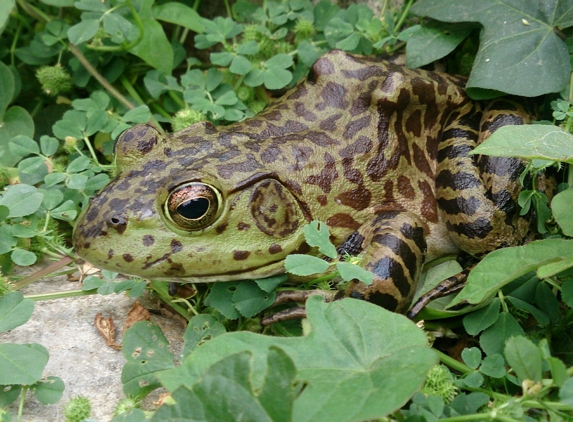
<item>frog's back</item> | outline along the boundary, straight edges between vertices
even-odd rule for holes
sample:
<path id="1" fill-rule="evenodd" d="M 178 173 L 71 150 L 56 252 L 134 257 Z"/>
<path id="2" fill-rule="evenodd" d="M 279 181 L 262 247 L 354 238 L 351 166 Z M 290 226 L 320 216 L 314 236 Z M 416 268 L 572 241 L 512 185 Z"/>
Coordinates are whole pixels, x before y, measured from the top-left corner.
<path id="1" fill-rule="evenodd" d="M 445 121 L 471 105 L 462 87 L 463 80 L 449 75 L 410 69 L 381 60 L 354 56 L 340 51 L 332 51 L 319 59 L 313 66 L 309 77 L 255 118 L 220 129 L 219 140 L 236 149 L 236 155 L 223 163 L 203 160 L 193 167 L 209 167 L 220 176 L 240 183 L 250 174 L 274 174 L 296 197 L 312 218 L 327 222 L 336 241 L 341 241 L 365 222 L 379 209 L 408 209 L 418 214 L 429 225 L 431 233 L 441 230 L 435 196 L 435 187 L 438 147 Z M 228 140 L 238 136 L 243 140 L 232 146 Z M 449 252 L 456 249 L 449 243 L 442 248 Z M 437 237 L 448 238 L 442 232 Z"/>

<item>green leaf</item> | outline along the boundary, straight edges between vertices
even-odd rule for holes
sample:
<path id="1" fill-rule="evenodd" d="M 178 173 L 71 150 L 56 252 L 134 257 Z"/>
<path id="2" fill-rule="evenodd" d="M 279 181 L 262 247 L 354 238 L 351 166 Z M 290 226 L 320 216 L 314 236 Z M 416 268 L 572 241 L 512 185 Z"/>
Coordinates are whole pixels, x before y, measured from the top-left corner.
<path id="1" fill-rule="evenodd" d="M 75 218 L 77 216 L 77 212 L 75 203 L 71 200 L 67 200 L 57 207 L 51 210 L 51 214 L 54 218 L 66 221 L 72 222 Z"/>
<path id="2" fill-rule="evenodd" d="M 425 65 L 442 58 L 451 52 L 468 36 L 475 26 L 466 24 L 446 24 L 442 22 L 435 21 L 431 21 L 414 32 L 408 40 L 406 47 L 406 65 L 411 68 L 417 68 Z"/>
<path id="3" fill-rule="evenodd" d="M 99 19 L 86 19 L 68 29 L 68 38 L 72 44 L 80 44 L 91 39 L 96 33 L 99 28 Z"/>
<path id="4" fill-rule="evenodd" d="M 10 211 L 8 207 L 4 205 L 0 205 L 0 223 L 7 219 L 8 218 Z M 1 255 L 3 253 L 1 252 L 0 252 Z"/>
<path id="5" fill-rule="evenodd" d="M 480 344 L 486 355 L 490 356 L 497 353 L 502 353 L 506 340 L 514 336 L 524 336 L 525 333 L 514 317 L 510 314 L 506 312 L 502 312 L 495 324 L 484 331 L 480 337 Z"/>
<path id="6" fill-rule="evenodd" d="M 268 365 L 269 347 L 281 348 L 292 360 L 298 372 L 296 379 L 305 383 L 305 387 L 295 401 L 291 420 L 299 422 L 324 421 L 372 420 L 381 418 L 404 405 L 422 385 L 426 373 L 437 361 L 436 355 L 427 346 L 427 340 L 423 332 L 403 316 L 365 302 L 351 299 L 345 299 L 331 303 L 324 303 L 321 298 L 314 296 L 307 301 L 306 306 L 311 334 L 304 337 L 279 338 L 244 332 L 229 333 L 216 337 L 199 347 L 185 359 L 179 368 L 158 374 L 164 386 L 174 393 L 179 387 L 193 389 L 203 378 L 210 367 L 230 356 L 247 351 L 252 353 L 252 375 L 244 374 L 242 379 L 250 379 L 254 389 L 264 389 L 265 377 L 274 376 Z M 212 420 L 220 420 L 215 412 Z M 284 411 L 284 407 L 278 407 L 277 411 Z M 283 403 L 276 406 L 287 406 Z"/>
<path id="7" fill-rule="evenodd" d="M 539 283 L 536 289 L 535 298 L 535 303 L 537 307 L 546 313 L 550 318 L 552 323 L 556 325 L 559 320 L 560 316 L 559 306 L 560 307 L 559 302 L 549 286 L 545 283 Z"/>
<path id="8" fill-rule="evenodd" d="M 0 390 L 0 406 L 6 407 L 13 403 L 20 395 L 22 391 L 22 387 L 18 385 L 4 385 Z M 11 422 L 10 418 L 6 419 L 1 419 L 0 417 L 0 421 L 5 422 Z M 6 415 L 2 415 L 3 417 Z"/>
<path id="9" fill-rule="evenodd" d="M 329 268 L 329 263 L 319 258 L 309 255 L 293 254 L 287 256 L 285 262 L 285 267 L 286 271 L 292 274 L 302 276 L 306 276 L 314 274 L 321 274 Z"/>
<path id="10" fill-rule="evenodd" d="M 149 420 L 146 417 L 145 413 L 143 410 L 136 408 L 132 408 L 114 417 L 110 422 L 145 422 Z"/>
<path id="11" fill-rule="evenodd" d="M 42 204 L 44 208 L 50 210 L 58 206 L 62 202 L 64 198 L 64 194 L 60 190 L 52 189 L 43 189 L 39 190 L 44 194 L 44 196 Z"/>
<path id="12" fill-rule="evenodd" d="M 466 348 L 462 350 L 461 356 L 464 363 L 472 369 L 477 369 L 480 364 L 482 359 L 482 355 L 480 350 L 475 347 L 470 348 Z"/>
<path id="13" fill-rule="evenodd" d="M 185 357 L 200 345 L 226 332 L 225 328 L 214 316 L 206 314 L 201 314 L 193 317 L 189 322 L 186 330 L 183 336 L 183 339 L 185 343 L 181 356 Z"/>
<path id="14" fill-rule="evenodd" d="M 227 52 L 215 52 L 210 54 L 210 59 L 213 64 L 220 66 L 228 66 L 231 62 L 235 56 L 234 57 L 233 53 Z"/>
<path id="15" fill-rule="evenodd" d="M 90 177 L 86 183 L 85 188 L 87 190 L 91 190 L 96 191 L 101 189 L 106 185 L 109 183 L 110 179 L 108 175 L 104 173 L 101 173 L 94 176 L 95 177 Z"/>
<path id="16" fill-rule="evenodd" d="M 46 156 L 50 156 L 54 155 L 57 151 L 59 147 L 59 141 L 55 138 L 49 136 L 43 135 L 40 139 L 40 145 L 42 154 Z"/>
<path id="17" fill-rule="evenodd" d="M 272 276 L 267 278 L 254 280 L 262 291 L 268 292 L 272 292 L 281 284 L 288 280 L 288 276 L 285 274 L 278 274 L 280 275 Z"/>
<path id="18" fill-rule="evenodd" d="M 262 85 L 264 82 L 264 76 L 265 72 L 263 70 L 259 69 L 252 69 L 245 77 L 244 81 L 247 86 L 254 87 Z"/>
<path id="19" fill-rule="evenodd" d="M 436 0 L 420 0 L 410 9 L 413 13 L 446 22 L 479 22 L 484 26 L 480 38 L 480 46 L 468 84 L 469 91 L 476 88 L 500 91 L 512 94 L 532 97 L 562 90 L 568 80 L 571 69 L 569 55 L 566 46 L 557 33 L 573 24 L 570 1 L 548 0 L 534 4 L 509 0 L 482 0 L 478 2 L 471 0 L 444 1 Z M 514 77 L 518 71 L 520 77 Z"/>
<path id="20" fill-rule="evenodd" d="M 291 55 L 282 53 L 274 56 L 270 59 L 265 62 L 265 68 L 275 68 L 284 69 L 288 68 L 293 65 L 293 59 Z"/>
<path id="21" fill-rule="evenodd" d="M 153 7 L 152 10 L 154 18 L 160 20 L 179 25 L 197 33 L 202 33 L 205 31 L 205 27 L 202 22 L 202 18 L 198 15 L 196 11 L 189 7 L 183 4 L 175 2 L 169 2 L 162 5 Z"/>
<path id="22" fill-rule="evenodd" d="M 546 326 L 550 321 L 549 316 L 544 312 L 529 303 L 517 298 L 510 295 L 511 296 L 506 296 L 510 303 L 518 309 L 525 311 L 529 313 L 536 319 L 537 323 L 541 326 Z"/>
<path id="23" fill-rule="evenodd" d="M 573 204 L 573 188 L 565 190 L 554 196 L 551 202 L 551 207 L 554 218 L 561 228 L 564 234 L 568 236 L 573 236 L 573 218 L 571 212 L 571 204 Z M 570 144 L 573 151 L 573 137 Z"/>
<path id="24" fill-rule="evenodd" d="M 489 305 L 485 307 L 470 313 L 463 318 L 463 325 L 469 335 L 476 335 L 478 334 L 492 325 L 496 322 L 499 316 L 500 302 L 498 298 L 494 298 Z"/>
<path id="25" fill-rule="evenodd" d="M 235 92 L 233 91 L 229 91 L 227 92 L 216 99 L 215 104 L 223 106 L 228 105 L 233 105 L 237 103 L 238 99 Z"/>
<path id="26" fill-rule="evenodd" d="M 12 229 L 11 225 L 5 224 L 0 225 L 0 255 L 6 254 L 11 251 L 13 246 L 14 246 L 18 243 L 18 239 L 12 235 Z"/>
<path id="27" fill-rule="evenodd" d="M 573 377 L 566 380 L 562 386 L 559 392 L 559 398 L 561 402 L 568 405 L 569 406 L 573 407 Z"/>
<path id="28" fill-rule="evenodd" d="M 32 386 L 32 390 L 35 398 L 41 403 L 45 405 L 54 404 L 59 401 L 63 394 L 65 386 L 63 381 L 59 377 L 51 376 L 42 379 Z"/>
<path id="29" fill-rule="evenodd" d="M 506 375 L 505 362 L 501 354 L 493 354 L 493 355 L 485 357 L 482 364 L 480 368 L 480 372 L 487 376 L 495 378 L 502 378 Z"/>
<path id="30" fill-rule="evenodd" d="M 30 299 L 24 299 L 22 294 L 19 292 L 9 292 L 0 297 L 0 332 L 5 332 L 23 324 L 29 320 L 34 308 L 34 302 Z"/>
<path id="31" fill-rule="evenodd" d="M 552 277 L 572 267 L 573 267 L 573 256 L 562 259 L 558 259 L 554 262 L 550 262 L 546 264 L 540 266 L 537 270 L 537 276 L 542 279 L 545 278 Z"/>
<path id="32" fill-rule="evenodd" d="M 518 157 L 526 159 L 543 159 L 553 161 L 558 161 L 573 164 L 573 136 L 567 132 L 554 125 L 542 125 L 514 125 L 504 126 L 495 131 L 489 138 L 473 150 L 470 154 L 479 154 L 508 157 Z"/>
<path id="33" fill-rule="evenodd" d="M 12 227 L 12 235 L 16 237 L 23 238 L 29 238 L 33 237 L 37 234 L 35 230 L 27 226 L 23 226 L 22 224 L 13 224 Z"/>
<path id="34" fill-rule="evenodd" d="M 231 65 L 229 69 L 232 73 L 240 75 L 246 75 L 253 67 L 252 63 L 244 56 L 235 56 L 232 61 Z"/>
<path id="35" fill-rule="evenodd" d="M 330 241 L 330 234 L 326 224 L 315 220 L 305 226 L 303 230 L 306 242 L 310 247 L 318 247 L 321 253 L 333 259 L 337 258 L 337 252 L 335 246 Z"/>
<path id="36" fill-rule="evenodd" d="M 337 262 L 336 267 L 341 276 L 344 280 L 349 281 L 356 279 L 362 282 L 367 285 L 371 285 L 373 281 L 374 274 L 372 272 L 365 269 L 357 265 L 347 262 Z"/>
<path id="37" fill-rule="evenodd" d="M 250 382 L 252 371 L 252 352 L 245 351 L 226 357 L 210 366 L 204 373 L 201 380 L 189 388 L 183 386 L 173 393 L 174 405 L 163 406 L 155 412 L 152 421 L 180 420 L 206 420 L 222 422 L 233 422 L 238 420 L 287 422 L 291 421 L 293 403 L 297 389 L 293 388 L 296 371 L 291 359 L 280 349 L 272 347 L 267 356 L 268 373 L 261 391 L 255 390 Z"/>
<path id="38" fill-rule="evenodd" d="M 4 121 L 0 123 L 0 165 L 6 167 L 11 167 L 18 162 L 21 157 L 12 154 L 9 149 L 9 141 L 17 135 L 23 135 L 32 138 L 34 135 L 34 121 L 28 112 L 20 106 L 15 106 L 8 109 L 4 116 Z"/>
<path id="39" fill-rule="evenodd" d="M 308 41 L 304 40 L 299 44 L 298 49 L 298 53 L 299 57 L 303 63 L 307 66 L 311 66 L 325 51 L 321 49 Z"/>
<path id="40" fill-rule="evenodd" d="M 29 344 L 18 344 L 6 343 L 0 345 L 0 367 L 3 369 L 0 372 L 0 385 L 8 385 L 12 384 L 29 385 L 33 384 L 39 380 L 47 363 L 49 355 L 48 351 L 44 346 L 35 343 Z"/>
<path id="41" fill-rule="evenodd" d="M 173 355 L 169 350 L 169 344 L 160 329 L 154 323 L 141 321 L 135 324 L 126 331 L 122 343 L 122 353 L 127 361 L 122 370 L 122 380 L 124 393 L 127 395 L 139 395 L 143 396 L 152 391 L 161 385 L 154 375 L 154 372 L 170 369 L 174 367 L 173 359 Z"/>
<path id="42" fill-rule="evenodd" d="M 14 249 L 11 254 L 11 258 L 14 263 L 21 266 L 29 266 L 35 263 L 37 259 L 36 255 L 29 251 L 22 249 Z"/>
<path id="43" fill-rule="evenodd" d="M 105 281 L 98 277 L 94 276 L 89 276 L 84 279 L 84 280 L 82 284 L 82 290 L 84 291 L 88 291 L 97 289 L 106 283 Z"/>
<path id="44" fill-rule="evenodd" d="M 43 194 L 40 192 L 33 186 L 22 184 L 18 184 L 9 187 L 0 199 L 0 205 L 6 205 L 10 210 L 10 217 L 21 217 L 32 214 L 38 210 L 43 200 Z"/>
<path id="45" fill-rule="evenodd" d="M 233 295 L 237 288 L 240 282 L 220 282 L 214 284 L 205 302 L 206 306 L 212 306 L 228 319 L 236 319 L 240 317 L 240 314 L 233 304 L 232 299 Z"/>
<path id="46" fill-rule="evenodd" d="M 89 158 L 85 156 L 82 155 L 73 160 L 67 167 L 66 170 L 69 173 L 77 173 L 87 169 L 89 166 L 91 162 Z"/>
<path id="47" fill-rule="evenodd" d="M 15 91 L 15 78 L 9 67 L 2 62 L 0 62 L 0 121 L 2 121 L 6 110 L 12 101 Z M 9 0 L 7 4 L 0 5 L 0 29 L 4 23 L 2 20 L 4 13 L 9 14 L 9 12 L 14 5 L 13 0 Z M 9 3 L 12 3 L 9 9 L 5 10 Z"/>
<path id="48" fill-rule="evenodd" d="M 249 41 L 245 43 L 243 43 L 238 45 L 237 50 L 237 54 L 244 55 L 254 55 L 258 53 L 260 49 L 259 44 L 255 41 Z"/>
<path id="49" fill-rule="evenodd" d="M 242 316 L 249 318 L 253 316 L 272 305 L 276 297 L 276 292 L 269 293 L 259 288 L 257 284 L 253 281 L 248 280 L 240 282 L 232 297 L 235 308 L 240 312 Z"/>
<path id="50" fill-rule="evenodd" d="M 542 264 L 552 262 L 556 259 L 571 256 L 573 252 L 573 241 L 562 239 L 546 239 L 538 241 L 531 242 L 523 246 L 505 248 L 494 251 L 487 255 L 470 273 L 465 287 L 450 304 L 450 307 L 463 301 L 476 304 L 494 295 L 500 288 L 521 276 L 533 271 Z"/>
<path id="51" fill-rule="evenodd" d="M 476 371 L 469 373 L 466 377 L 462 379 L 463 382 L 467 387 L 475 389 L 480 387 L 483 383 L 484 379 L 483 375 Z"/>
<path id="52" fill-rule="evenodd" d="M 142 23 L 144 28 L 144 32 L 142 40 L 135 46 L 128 51 L 137 56 L 159 71 L 167 75 L 171 74 L 173 66 L 173 59 L 174 55 L 172 47 L 164 32 L 162 27 L 158 22 L 153 19 L 142 19 Z"/>
<path id="53" fill-rule="evenodd" d="M 123 122 L 134 123 L 146 123 L 150 120 L 151 114 L 148 105 L 142 105 L 126 112 L 122 118 Z"/>
<path id="54" fill-rule="evenodd" d="M 535 344 L 525 337 L 517 336 L 507 340 L 504 350 L 505 357 L 508 363 L 512 368 L 520 380 L 531 380 L 535 382 L 541 381 L 542 375 L 542 355 L 540 350 Z"/>
<path id="55" fill-rule="evenodd" d="M 133 29 L 133 25 L 126 19 L 118 13 L 107 13 L 103 15 L 103 27 L 106 32 L 107 33 L 112 36 L 112 42 L 121 42 L 125 40 Z"/>
<path id="56" fill-rule="evenodd" d="M 568 378 L 567 369 L 566 365 L 559 359 L 554 357 L 550 357 L 546 359 L 549 364 L 553 380 L 555 385 L 559 387 L 562 387 Z"/>
<path id="57" fill-rule="evenodd" d="M 74 6 L 78 9 L 87 11 L 98 12 L 105 12 L 109 9 L 109 4 L 104 3 L 99 0 L 79 0 L 74 3 Z"/>
<path id="58" fill-rule="evenodd" d="M 64 173 L 53 173 L 46 175 L 44 178 L 44 183 L 45 181 L 47 187 L 50 187 L 55 185 L 61 182 L 66 179 L 67 175 Z"/>
<path id="59" fill-rule="evenodd" d="M 562 285 L 562 300 L 571 308 L 573 308 L 573 279 L 568 279 L 570 280 L 565 280 L 563 284 Z"/>
<path id="60" fill-rule="evenodd" d="M 23 157 L 27 156 L 31 154 L 38 154 L 40 151 L 39 147 L 36 141 L 27 136 L 23 135 L 19 135 L 11 139 L 9 146 L 11 152 L 16 155 Z"/>

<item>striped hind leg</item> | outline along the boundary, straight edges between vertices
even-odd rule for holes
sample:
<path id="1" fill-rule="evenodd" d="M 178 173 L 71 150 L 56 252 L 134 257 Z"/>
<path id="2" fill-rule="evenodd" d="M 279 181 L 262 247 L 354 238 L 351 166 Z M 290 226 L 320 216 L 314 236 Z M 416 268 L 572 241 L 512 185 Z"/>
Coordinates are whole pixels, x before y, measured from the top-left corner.
<path id="1" fill-rule="evenodd" d="M 458 247 L 472 255 L 479 257 L 490 251 L 503 247 L 522 243 L 529 230 L 529 220 L 519 216 L 519 209 L 517 199 L 521 189 L 519 177 L 525 167 L 521 160 L 514 158 L 468 155 L 474 148 L 486 139 L 498 128 L 506 125 L 529 123 L 530 115 L 521 105 L 505 100 L 497 100 L 491 102 L 483 113 L 479 104 L 474 104 L 446 125 L 438 153 L 438 174 L 436 180 L 436 193 L 438 204 L 451 238 Z"/>

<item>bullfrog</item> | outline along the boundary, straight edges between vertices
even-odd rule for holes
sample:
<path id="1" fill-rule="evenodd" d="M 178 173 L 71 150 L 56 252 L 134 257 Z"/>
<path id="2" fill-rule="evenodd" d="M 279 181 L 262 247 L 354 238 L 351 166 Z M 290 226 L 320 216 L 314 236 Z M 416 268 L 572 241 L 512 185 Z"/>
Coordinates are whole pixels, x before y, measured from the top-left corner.
<path id="1" fill-rule="evenodd" d="M 357 56 L 340 51 L 330 51 L 315 62 L 307 78 L 272 103 L 263 113 L 238 123 L 216 127 L 208 122 L 198 123 L 172 134 L 163 135 L 151 125 L 139 124 L 119 135 L 115 146 L 117 177 L 90 201 L 75 226 L 74 245 L 79 256 L 99 267 L 132 276 L 182 283 L 215 282 L 269 277 L 284 272 L 284 259 L 292 253 L 317 253 L 304 242 L 303 226 L 316 219 L 327 225 L 339 254 L 362 255 L 361 266 L 375 273 L 373 283 L 368 286 L 358 281 L 350 282 L 344 293 L 348 296 L 364 299 L 391 310 L 405 311 L 410 303 L 424 262 L 441 256 L 465 252 L 478 258 L 491 250 L 523 242 L 531 228 L 528 220 L 520 216 L 517 200 L 522 162 L 516 159 L 468 155 L 473 149 L 502 125 L 529 123 L 530 111 L 512 100 L 473 101 L 466 95 L 463 78 L 432 71 L 410 69 L 387 61 Z"/>

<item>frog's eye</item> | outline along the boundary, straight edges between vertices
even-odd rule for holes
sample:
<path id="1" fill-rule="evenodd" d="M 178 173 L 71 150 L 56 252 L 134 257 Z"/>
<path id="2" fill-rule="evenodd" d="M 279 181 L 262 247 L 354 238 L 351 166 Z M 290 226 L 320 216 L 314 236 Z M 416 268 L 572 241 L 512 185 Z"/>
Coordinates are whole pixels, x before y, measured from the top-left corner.
<path id="1" fill-rule="evenodd" d="M 210 225 L 217 217 L 220 206 L 221 194 L 212 186 L 198 182 L 192 182 L 178 187 L 171 192 L 165 203 L 165 214 L 175 225 L 184 230 L 190 231 L 202 229 Z"/>

